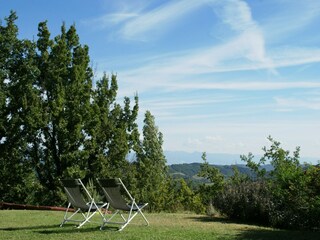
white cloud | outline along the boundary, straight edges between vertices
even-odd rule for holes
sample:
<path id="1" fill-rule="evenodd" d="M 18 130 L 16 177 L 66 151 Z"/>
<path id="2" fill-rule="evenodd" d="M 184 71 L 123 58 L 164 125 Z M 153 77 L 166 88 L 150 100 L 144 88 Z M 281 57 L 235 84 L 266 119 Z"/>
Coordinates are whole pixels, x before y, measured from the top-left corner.
<path id="1" fill-rule="evenodd" d="M 111 25 L 118 24 L 119 24 L 133 18 L 138 16 L 138 13 L 134 13 L 130 12 L 129 13 L 121 12 L 123 13 L 108 14 L 92 20 L 91 23 L 98 23 L 98 27 L 99 26 L 102 28 L 104 28 Z"/>
<path id="2" fill-rule="evenodd" d="M 207 1 L 201 1 L 185 0 L 183 1 L 173 1 L 166 4 L 148 12 L 144 12 L 131 21 L 126 23 L 120 31 L 122 36 L 127 39 L 146 39 L 151 32 L 156 32 L 160 30 L 167 29 L 173 26 L 175 21 L 189 12 L 197 8 Z"/>
<path id="3" fill-rule="evenodd" d="M 218 136 L 206 136 L 204 139 L 205 142 L 210 143 L 214 143 L 223 141 L 223 138 L 221 136 L 217 135 Z"/>
<path id="4" fill-rule="evenodd" d="M 172 90 L 195 89 L 213 89 L 246 90 L 256 90 L 302 88 L 319 88 L 319 82 L 314 79 L 314 81 L 307 80 L 301 81 L 294 81 L 290 82 L 286 81 L 270 82 L 262 79 L 253 81 L 242 81 L 238 79 L 235 81 L 217 81 L 214 75 L 204 77 L 199 75 L 196 77 L 197 81 L 194 81 L 196 74 L 211 74 L 225 72 L 260 70 L 273 68 L 281 68 L 320 62 L 320 49 L 314 48 L 291 47 L 279 48 L 270 50 L 270 55 L 272 59 L 272 63 L 267 60 L 254 62 L 245 60 L 239 61 L 233 59 L 244 55 L 244 51 L 240 46 L 244 47 L 239 42 L 237 41 L 208 49 L 204 49 L 165 56 L 155 59 L 143 67 L 134 70 L 120 71 L 121 78 L 125 79 L 125 85 L 132 90 L 132 86 L 139 86 L 138 92 L 143 92 L 152 89 Z M 241 41 L 245 42 L 245 38 Z"/>
<path id="5" fill-rule="evenodd" d="M 255 21 L 253 21 L 250 7 L 248 5 L 245 1 L 239 0 L 225 0 L 223 1 L 218 1 L 218 7 L 214 3 L 213 8 L 214 12 L 221 18 L 223 22 L 229 25 L 233 30 L 242 32 L 243 31 L 247 31 L 248 29 L 252 29 L 257 28 L 257 25 Z"/>
<path id="6" fill-rule="evenodd" d="M 282 41 L 285 39 L 291 38 L 294 36 L 292 34 L 298 33 L 307 26 L 313 23 L 315 19 L 319 18 L 320 12 L 320 2 L 316 0 L 300 1 L 296 1 L 292 2 L 292 0 L 280 1 L 276 0 L 274 1 L 266 1 L 267 5 L 264 7 L 268 8 L 271 6 L 277 6 L 269 16 L 260 23 L 263 30 L 268 41 L 273 42 L 277 42 Z"/>
<path id="7" fill-rule="evenodd" d="M 282 143 L 283 148 L 291 151 L 295 150 L 296 146 L 301 146 L 301 157 L 312 156 L 319 156 L 319 149 L 314 147 L 315 143 L 319 140 L 319 135 L 320 123 L 315 119 L 306 119 L 302 121 L 294 119 L 281 121 L 268 119 L 258 123 L 254 121 L 239 122 L 237 123 L 230 121 L 201 122 L 198 126 L 191 122 L 187 122 L 176 125 L 161 126 L 160 131 L 165 135 L 164 144 L 164 149 L 169 150 L 198 151 L 203 151 L 215 153 L 227 153 L 246 154 L 251 151 L 256 155 L 262 153 L 261 147 L 270 145 L 266 138 L 270 135 L 276 140 Z M 203 136 L 222 136 L 221 140 L 214 143 L 207 142 Z M 187 134 L 185 129 L 188 129 Z"/>
<path id="8" fill-rule="evenodd" d="M 245 1 L 237 0 L 217 0 L 189 1 L 176 1 L 161 5 L 150 11 L 140 7 L 135 13 L 132 6 L 124 8 L 118 13 L 111 15 L 111 21 L 125 21 L 120 30 L 123 36 L 132 38 L 150 35 L 150 31 L 155 31 L 159 28 L 166 28 L 172 26 L 176 20 L 200 7 L 211 5 L 218 17 L 235 32 L 232 38 L 222 44 L 181 52 L 175 52 L 154 58 L 144 57 L 150 60 L 145 62 L 142 67 L 129 68 L 125 67 L 119 71 L 123 84 L 122 91 L 124 95 L 135 91 L 142 92 L 154 89 L 172 90 L 197 88 L 224 89 L 278 89 L 304 87 L 303 84 L 295 83 L 290 84 L 285 82 L 273 83 L 264 83 L 257 81 L 251 83 L 247 82 L 232 82 L 220 83 L 214 82 L 214 78 L 210 79 L 203 79 L 199 74 L 211 74 L 223 72 L 259 70 L 268 70 L 277 75 L 276 69 L 303 64 L 320 62 L 320 49 L 288 46 L 266 50 L 264 36 L 260 26 L 253 18 L 250 7 Z M 306 24 L 315 17 L 315 12 L 319 11 L 319 5 L 314 6 L 313 2 L 308 2 L 301 7 L 302 15 L 306 15 L 302 25 Z M 319 86 L 315 83 L 307 82 L 305 87 Z M 284 11 L 287 20 L 293 17 Z M 192 79 L 198 74 L 196 83 Z M 125 18 L 133 18 L 126 22 Z M 268 18 L 275 28 L 274 22 Z M 313 12 L 309 13 L 313 7 Z"/>
<path id="9" fill-rule="evenodd" d="M 237 81 L 237 82 L 205 83 L 185 84 L 183 87 L 186 89 L 209 89 L 232 90 L 244 90 L 246 91 L 269 90 L 294 89 L 295 88 L 319 88 L 320 86 L 320 82 L 275 82 L 259 81 L 249 82 Z"/>
<path id="10" fill-rule="evenodd" d="M 204 0 L 200 1 L 188 0 L 181 0 L 179 1 L 174 1 L 163 5 L 150 11 L 144 11 L 142 12 L 129 22 L 126 22 L 120 30 L 121 35 L 125 38 L 132 39 L 138 39 L 145 38 L 152 32 L 156 32 L 164 29 L 168 29 L 175 25 L 175 23 L 180 18 L 191 12 L 203 7 L 212 6 L 215 13 L 220 17 L 222 21 L 229 26 L 232 30 L 240 32 L 251 31 L 260 31 L 258 25 L 252 18 L 251 10 L 249 6 L 245 1 L 239 0 Z"/>
<path id="11" fill-rule="evenodd" d="M 298 109 L 305 109 L 320 110 L 320 98 L 309 98 L 303 99 L 299 98 L 290 98 L 276 97 L 274 98 L 280 109 L 291 109 L 289 110 Z"/>
<path id="12" fill-rule="evenodd" d="M 187 0 L 189 1 L 174 1 L 150 11 L 145 11 L 124 24 L 120 30 L 123 37 L 130 38 L 143 38 L 148 35 L 150 35 L 150 31 L 156 31 L 160 28 L 172 27 L 175 20 L 200 7 L 208 6 L 209 2 L 213 8 L 215 13 L 220 17 L 223 22 L 229 26 L 231 30 L 235 31 L 234 36 L 223 44 L 194 50 L 187 50 L 183 52 L 175 52 L 152 59 L 142 67 L 133 69 L 124 69 L 120 72 L 125 81 L 125 86 L 132 90 L 132 85 L 139 85 L 139 92 L 151 89 L 165 86 L 170 88 L 170 84 L 176 86 L 179 81 L 183 85 L 187 82 L 191 75 L 221 72 L 266 69 L 276 74 L 275 66 L 271 58 L 266 54 L 264 37 L 258 25 L 252 18 L 251 10 L 249 6 L 246 2 L 239 0 L 229 0 L 225 1 L 217 0 L 195 1 Z M 152 81 L 144 81 L 147 79 L 152 79 Z"/>
<path id="13" fill-rule="evenodd" d="M 290 9 L 281 8 L 275 18 L 273 13 L 264 14 L 263 20 L 254 18 L 259 12 L 252 14 L 250 7 L 245 1 L 235 0 L 173 1 L 161 4 L 156 9 L 145 8 L 134 11 L 122 11 L 110 16 L 109 24 L 117 24 L 119 36 L 130 40 L 147 40 L 154 39 L 168 30 L 179 26 L 179 20 L 200 8 L 211 6 L 215 15 L 219 18 L 227 37 L 221 40 L 219 46 L 212 38 L 212 44 L 177 52 L 166 52 L 156 56 L 140 54 L 135 61 L 135 55 L 127 56 L 124 62 L 122 58 L 116 63 L 119 79 L 119 92 L 123 95 L 132 95 L 136 90 L 140 95 L 140 111 L 150 110 L 160 122 L 160 130 L 165 136 L 165 150 L 193 150 L 213 152 L 246 153 L 250 151 L 261 153 L 261 147 L 266 144 L 265 138 L 271 134 L 276 139 L 287 143 L 293 149 L 298 143 L 304 143 L 302 148 L 314 155 L 319 154 L 307 144 L 311 142 L 315 142 L 319 133 L 318 123 L 309 119 L 287 119 L 284 112 L 310 109 L 316 117 L 320 108 L 320 99 L 316 96 L 306 96 L 302 89 L 315 90 L 320 89 L 320 82 L 310 72 L 317 68 L 304 69 L 307 63 L 313 66 L 320 62 L 320 49 L 315 45 L 298 45 L 296 41 L 286 41 L 284 45 L 272 45 L 288 37 L 288 32 L 297 33 L 313 21 L 319 14 L 319 7 L 312 10 L 311 1 L 306 1 L 306 7 L 301 7 L 298 14 Z M 263 98 L 245 102 L 245 106 L 236 99 L 245 95 L 240 93 L 234 91 L 267 91 Z M 218 92 L 213 90 L 226 90 L 234 96 L 219 99 L 206 96 L 192 98 L 187 94 L 210 92 L 210 94 Z M 291 66 L 301 66 L 308 74 L 301 78 L 304 74 L 294 75 L 294 73 L 286 74 Z M 274 90 L 287 90 L 284 95 L 290 93 L 289 97 L 273 97 Z M 215 103 L 224 103 L 228 110 L 220 109 L 215 112 Z M 180 94 L 180 98 L 166 98 L 168 93 Z M 301 96 L 290 95 L 298 90 Z M 233 102 L 236 107 L 232 108 L 228 101 Z M 280 1 L 286 3 L 291 8 L 291 2 Z M 209 109 L 207 104 L 212 104 L 212 108 Z"/>

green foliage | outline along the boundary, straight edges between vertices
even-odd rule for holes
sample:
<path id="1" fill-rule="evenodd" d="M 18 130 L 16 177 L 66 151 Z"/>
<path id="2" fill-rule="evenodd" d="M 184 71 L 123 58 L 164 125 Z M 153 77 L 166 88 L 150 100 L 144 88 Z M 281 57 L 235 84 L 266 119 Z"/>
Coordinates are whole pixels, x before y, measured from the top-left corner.
<path id="1" fill-rule="evenodd" d="M 139 134 L 136 122 L 138 111 L 138 96 L 134 98 L 134 105 L 131 109 L 131 103 L 129 98 L 125 96 L 123 106 L 115 102 L 118 88 L 116 76 L 112 75 L 110 80 L 105 74 L 97 83 L 97 87 L 93 88 L 93 72 L 90 67 L 89 48 L 85 45 L 81 45 L 74 24 L 68 28 L 63 24 L 59 35 L 52 38 L 46 22 L 39 23 L 36 41 L 22 40 L 18 39 L 18 28 L 15 24 L 17 17 L 13 11 L 6 20 L 6 25 L 0 27 L 0 155 L 1 177 L 4 181 L 0 188 L 1 200 L 5 201 L 14 202 L 43 204 L 47 205 L 62 202 L 61 196 L 59 178 L 83 178 L 87 181 L 95 177 L 108 177 L 115 176 L 125 178 L 134 178 L 133 174 L 126 172 L 134 170 L 126 159 L 127 154 L 132 150 L 136 150 L 139 145 Z M 41 199 L 34 191 L 26 192 L 30 186 L 30 182 L 34 182 L 34 190 L 42 194 Z"/>
<path id="2" fill-rule="evenodd" d="M 35 52 L 33 43 L 27 40 L 18 40 L 18 28 L 15 24 L 17 17 L 15 13 L 11 12 L 10 16 L 6 20 L 6 26 L 0 26 L 0 123 L 0 150 L 1 154 L 0 159 L 0 176 L 2 180 L 0 187 L 0 195 L 3 201 L 11 201 L 15 199 L 20 202 L 25 200 L 27 196 L 24 187 L 26 178 L 32 173 L 32 169 L 30 165 L 30 159 L 26 152 L 28 148 L 28 143 L 32 135 L 36 133 L 36 128 L 39 115 L 38 110 L 39 105 L 37 95 L 37 89 L 32 88 L 38 73 L 37 69 L 34 65 Z"/>
<path id="3" fill-rule="evenodd" d="M 269 213 L 272 203 L 272 199 L 269 193 L 267 183 L 262 181 L 255 182 L 249 181 L 235 181 L 237 182 L 229 181 L 225 186 L 221 193 L 213 197 L 213 205 L 218 209 L 220 213 L 229 217 L 229 218 L 248 222 L 252 222 L 264 224 L 269 224 Z"/>
<path id="4" fill-rule="evenodd" d="M 155 124 L 155 120 L 153 116 L 148 110 L 145 115 L 143 130 L 143 140 L 140 149 L 137 149 L 137 160 L 136 164 L 137 168 L 137 178 L 141 180 L 137 186 L 138 191 L 137 195 L 140 201 L 149 202 L 150 204 L 149 210 L 154 211 L 158 211 L 163 210 L 166 203 L 165 195 L 163 194 L 166 190 L 166 185 L 167 171 L 166 160 L 162 148 L 163 141 L 163 137 L 161 132 L 159 132 L 158 128 Z"/>
<path id="5" fill-rule="evenodd" d="M 86 189 L 87 189 L 91 196 L 95 201 L 95 202 L 99 203 L 97 202 L 103 202 L 102 195 L 97 188 L 98 185 L 97 184 L 93 179 L 89 179 L 87 183 L 85 185 Z M 86 196 L 85 193 L 84 196 Z M 90 201 L 90 199 L 87 200 Z"/>
<path id="6" fill-rule="evenodd" d="M 190 212 L 200 213 L 204 213 L 205 211 L 205 207 L 202 202 L 202 200 L 200 194 L 193 190 L 187 182 L 183 179 L 170 179 L 169 177 L 169 181 L 167 182 L 168 188 L 167 186 L 166 199 L 166 205 L 165 210 L 169 212 L 192 211 Z"/>
<path id="7" fill-rule="evenodd" d="M 320 228 L 320 222 L 319 217 L 320 209 L 319 198 L 320 200 L 319 182 L 320 172 L 318 166 L 301 165 L 299 161 L 299 150 L 298 146 L 291 157 L 290 152 L 283 149 L 280 143 L 269 137 L 271 144 L 270 148 L 263 147 L 264 154 L 258 163 L 254 163 L 252 154 L 242 158 L 253 171 L 257 173 L 258 178 L 255 182 L 248 178 L 241 178 L 231 179 L 220 194 L 213 197 L 215 206 L 230 218 L 248 221 L 258 221 L 265 224 L 277 227 L 299 229 L 312 228 Z M 268 161 L 273 166 L 273 170 L 267 174 L 260 167 Z"/>
<path id="8" fill-rule="evenodd" d="M 206 159 L 206 153 L 204 152 L 202 156 L 202 160 L 205 162 L 200 166 L 200 171 L 198 175 L 207 179 L 209 182 L 208 184 L 204 184 L 200 187 L 200 191 L 202 199 L 203 199 L 203 203 L 208 206 L 211 207 L 212 201 L 212 197 L 218 194 L 223 189 L 224 185 L 224 177 L 219 170 L 219 169 L 213 166 L 209 165 L 209 164 Z"/>

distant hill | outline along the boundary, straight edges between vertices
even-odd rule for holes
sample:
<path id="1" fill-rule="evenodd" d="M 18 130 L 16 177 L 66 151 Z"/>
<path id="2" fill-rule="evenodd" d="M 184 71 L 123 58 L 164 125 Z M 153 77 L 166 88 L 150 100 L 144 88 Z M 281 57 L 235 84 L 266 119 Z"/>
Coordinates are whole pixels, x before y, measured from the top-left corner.
<path id="1" fill-rule="evenodd" d="M 164 155 L 166 156 L 168 166 L 169 165 L 175 164 L 192 163 L 201 163 L 203 162 L 201 156 L 202 156 L 202 152 L 195 152 L 173 151 L 164 151 Z M 236 154 L 216 153 L 206 153 L 207 155 L 207 162 L 211 164 L 220 165 L 240 165 L 245 163 L 241 161 L 240 156 L 242 154 Z M 316 158 L 301 156 L 300 161 L 301 165 L 305 162 L 315 164 L 317 164 L 320 159 L 320 157 Z M 255 159 L 258 161 L 261 157 L 261 155 L 255 155 Z M 246 154 L 248 153 L 243 153 Z"/>
<path id="2" fill-rule="evenodd" d="M 202 153 L 200 152 L 192 152 L 192 153 L 181 151 L 164 151 L 165 156 L 166 156 L 168 166 L 169 165 L 175 164 L 192 163 L 202 163 L 202 157 L 201 159 Z M 234 154 L 214 153 L 206 153 L 207 155 L 207 159 L 208 163 L 212 164 L 221 165 L 234 165 L 240 163 L 241 163 L 240 156 L 240 154 Z"/>
<path id="3" fill-rule="evenodd" d="M 172 177 L 177 178 L 182 178 L 186 180 L 191 180 L 197 182 L 205 182 L 205 179 L 199 177 L 198 174 L 200 170 L 200 167 L 201 163 L 184 163 L 182 164 L 175 164 L 169 165 L 169 173 Z M 245 174 L 250 176 L 254 176 L 254 174 L 249 168 L 244 165 L 210 165 L 217 168 L 218 168 L 223 175 L 227 178 L 233 175 L 233 166 L 237 167 L 240 173 Z M 266 170 L 268 171 L 272 170 L 270 165 L 266 165 Z"/>

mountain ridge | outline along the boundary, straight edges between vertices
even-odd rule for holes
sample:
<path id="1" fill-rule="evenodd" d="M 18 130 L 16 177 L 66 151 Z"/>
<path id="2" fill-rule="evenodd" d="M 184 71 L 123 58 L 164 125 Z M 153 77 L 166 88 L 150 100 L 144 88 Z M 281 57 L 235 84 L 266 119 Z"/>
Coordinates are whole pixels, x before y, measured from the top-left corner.
<path id="1" fill-rule="evenodd" d="M 201 159 L 203 153 L 195 151 L 196 152 L 176 151 L 164 151 L 164 155 L 165 155 L 167 161 L 167 165 L 177 164 L 190 163 L 201 163 L 203 162 L 202 157 Z M 240 154 L 218 153 L 206 153 L 206 157 L 207 161 L 209 164 L 220 165 L 238 165 L 245 164 L 240 158 Z M 320 160 L 320 156 L 319 158 L 311 157 L 301 157 L 300 159 L 300 163 L 308 163 L 317 164 Z M 254 155 L 254 160 L 258 161 L 262 156 L 263 155 Z"/>
<path id="2" fill-rule="evenodd" d="M 201 163 L 203 162 L 202 157 L 203 152 L 198 152 L 172 151 L 164 151 L 164 155 L 166 156 L 168 166 L 169 165 L 175 164 L 192 163 Z M 206 157 L 207 161 L 210 164 L 223 165 L 236 165 L 241 162 L 240 155 L 240 154 L 215 153 L 206 153 Z"/>

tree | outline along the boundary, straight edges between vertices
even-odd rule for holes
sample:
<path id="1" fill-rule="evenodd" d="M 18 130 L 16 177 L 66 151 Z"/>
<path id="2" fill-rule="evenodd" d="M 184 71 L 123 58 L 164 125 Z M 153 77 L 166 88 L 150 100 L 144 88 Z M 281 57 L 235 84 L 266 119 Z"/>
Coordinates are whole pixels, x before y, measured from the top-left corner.
<path id="1" fill-rule="evenodd" d="M 206 154 L 205 151 L 202 155 L 202 160 L 205 162 L 200 165 L 200 171 L 198 175 L 205 178 L 209 180 L 209 184 L 204 184 L 200 187 L 200 191 L 203 201 L 203 203 L 209 207 L 210 209 L 212 206 L 212 201 L 213 197 L 217 194 L 223 189 L 224 183 L 224 177 L 221 173 L 219 169 L 215 167 L 209 165 L 206 158 Z"/>
<path id="2" fill-rule="evenodd" d="M 118 87 L 117 82 L 116 75 L 112 75 L 110 81 L 106 74 L 105 73 L 101 80 L 97 82 L 97 86 L 93 94 L 93 98 L 91 106 L 91 116 L 87 123 L 86 128 L 88 132 L 88 137 L 85 142 L 85 149 L 88 154 L 88 172 L 87 177 L 93 177 L 95 171 L 97 176 L 102 177 L 124 177 L 126 180 L 128 173 L 129 163 L 126 158 L 130 150 L 133 150 L 138 143 L 139 139 L 138 127 L 136 123 L 136 120 L 138 112 L 138 96 L 135 96 L 135 104 L 131 110 L 129 97 L 125 97 L 124 102 L 124 107 L 117 103 L 116 104 L 116 99 Z"/>
<path id="3" fill-rule="evenodd" d="M 38 63 L 41 74 L 38 81 L 43 95 L 43 100 L 45 125 L 38 139 L 41 153 L 33 156 L 40 180 L 47 189 L 54 189 L 58 186 L 57 179 L 63 177 L 83 178 L 87 180 L 97 177 L 106 177 L 123 176 L 128 166 L 126 159 L 127 154 L 136 143 L 137 127 L 136 120 L 138 112 L 138 96 L 135 97 L 135 105 L 131 111 L 130 99 L 125 96 L 123 108 L 116 100 L 118 87 L 116 75 L 112 75 L 110 84 L 106 73 L 93 89 L 92 84 L 93 73 L 89 65 L 88 46 L 79 44 L 79 38 L 76 32 L 75 26 L 71 26 L 67 31 L 64 23 L 61 28 L 61 34 L 50 40 L 50 34 L 44 21 L 39 26 L 39 37 L 37 44 L 39 51 Z"/>
<path id="4" fill-rule="evenodd" d="M 26 197 L 27 193 L 25 187 L 25 182 L 29 175 L 33 174 L 28 153 L 28 144 L 33 135 L 35 134 L 39 119 L 39 105 L 38 90 L 33 87 L 39 72 L 35 64 L 35 44 L 28 40 L 20 40 L 17 38 L 18 32 L 18 28 L 15 24 L 17 17 L 15 13 L 11 12 L 10 16 L 6 18 L 7 26 L 0 26 L 0 75 L 1 79 L 0 92 L 0 148 L 1 154 L 0 158 L 1 174 L 2 183 L 0 189 L 0 194 L 5 201 L 11 201 L 14 199 L 17 201 L 23 201 Z"/>
<path id="5" fill-rule="evenodd" d="M 18 40 L 18 28 L 15 24 L 17 17 L 13 11 L 7 19 L 7 26 L 0 26 L 0 146 L 1 154 L 0 158 L 1 176 L 6 182 L 0 186 L 2 200 L 26 202 L 44 204 L 58 204 L 62 198 L 60 187 L 59 178 L 83 178 L 87 181 L 95 177 L 120 176 L 133 178 L 133 168 L 126 159 L 129 151 L 139 148 L 139 134 L 136 122 L 138 111 L 138 95 L 134 99 L 135 103 L 132 109 L 129 97 L 125 97 L 123 105 L 116 102 L 116 97 L 118 88 L 116 76 L 112 74 L 110 87 L 106 75 L 97 83 L 97 87 L 93 88 L 93 73 L 90 67 L 89 48 L 85 45 L 81 45 L 74 24 L 67 29 L 64 23 L 61 27 L 61 33 L 52 39 L 46 21 L 38 24 L 38 37 L 36 41 Z M 30 192 L 20 191 L 29 186 Z"/>
<path id="6" fill-rule="evenodd" d="M 46 22 L 40 22 L 38 29 L 39 30 L 37 43 L 38 53 L 36 59 L 36 63 L 40 73 L 34 88 L 40 91 L 38 95 L 41 100 L 41 115 L 37 131 L 30 140 L 29 144 L 29 153 L 39 180 L 43 187 L 46 193 L 50 192 L 51 194 L 46 194 L 48 202 L 59 200 L 58 189 L 58 179 L 66 177 L 82 177 L 85 175 L 84 170 L 84 160 L 82 148 L 86 134 L 83 130 L 84 122 L 88 119 L 89 115 L 90 102 L 92 83 L 92 71 L 89 65 L 88 47 L 80 45 L 78 36 L 74 25 L 67 30 L 64 23 L 61 28 L 61 34 L 51 40 L 49 31 Z"/>
<path id="7" fill-rule="evenodd" d="M 142 201 L 149 202 L 151 211 L 161 210 L 165 204 L 165 200 L 161 190 L 166 187 L 166 181 L 167 171 L 166 160 L 162 148 L 163 140 L 163 136 L 161 132 L 159 132 L 158 128 L 155 124 L 155 119 L 153 115 L 148 110 L 145 115 L 143 130 L 143 139 L 141 145 L 141 149 L 137 153 L 137 169 L 138 187 L 137 185 L 139 200 Z"/>

